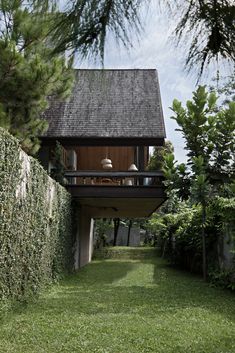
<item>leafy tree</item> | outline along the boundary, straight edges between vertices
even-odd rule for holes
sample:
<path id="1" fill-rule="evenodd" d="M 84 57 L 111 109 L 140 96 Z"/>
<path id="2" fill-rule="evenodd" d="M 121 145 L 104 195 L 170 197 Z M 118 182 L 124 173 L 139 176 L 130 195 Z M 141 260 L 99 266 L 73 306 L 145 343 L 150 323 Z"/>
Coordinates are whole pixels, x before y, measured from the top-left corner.
<path id="1" fill-rule="evenodd" d="M 206 256 L 207 258 L 206 249 L 206 237 L 205 230 L 207 218 L 206 207 L 210 198 L 211 194 L 211 189 L 205 170 L 205 166 L 203 158 L 201 156 L 193 158 L 193 164 L 192 168 L 194 172 L 192 183 L 191 192 L 191 199 L 197 204 L 201 205 L 201 213 L 202 211 L 201 220 L 201 228 L 202 246 L 203 268 L 203 277 L 206 282 L 207 278 L 207 263 Z"/>
<path id="2" fill-rule="evenodd" d="M 174 118 L 179 126 L 178 130 L 182 132 L 186 144 L 187 156 L 189 157 L 188 164 L 192 163 L 192 158 L 201 156 L 204 160 L 205 170 L 211 182 L 220 186 L 228 182 L 232 182 L 235 172 L 235 102 L 230 102 L 228 107 L 222 108 L 218 111 L 217 102 L 218 98 L 214 92 L 208 93 L 204 86 L 199 86 L 196 92 L 193 92 L 193 99 L 186 104 L 185 109 L 179 101 L 174 100 L 172 109 L 176 115 Z"/>
<path id="3" fill-rule="evenodd" d="M 163 170 L 167 179 L 166 184 L 168 188 L 169 195 L 175 192 L 181 200 L 188 199 L 193 204 L 200 204 L 201 214 L 201 230 L 202 244 L 203 266 L 203 276 L 206 281 L 207 275 L 206 252 L 206 238 L 205 229 L 207 221 L 207 214 L 206 210 L 212 195 L 223 195 L 227 186 L 231 184 L 230 189 L 231 190 L 233 182 L 235 166 L 234 160 L 235 142 L 234 138 L 235 128 L 235 102 L 230 102 L 228 107 L 218 110 L 216 103 L 217 98 L 214 92 L 208 94 L 204 87 L 200 86 L 193 94 L 193 100 L 187 102 L 186 108 L 183 108 L 181 103 L 174 99 L 172 110 L 176 113 L 176 117 L 173 117 L 177 122 L 185 140 L 188 159 L 187 164 L 183 164 L 177 165 L 172 154 L 165 157 L 165 162 Z"/>
<path id="4" fill-rule="evenodd" d="M 72 84 L 71 67 L 72 61 L 67 64 L 64 55 L 53 55 L 54 45 L 50 32 L 54 21 L 55 9 L 51 1 L 47 1 L 0 0 L 0 21 L 1 25 L 0 38 L 0 125 L 6 128 L 21 141 L 22 146 L 27 153 L 35 154 L 39 147 L 39 143 L 38 136 L 42 134 L 47 128 L 47 122 L 40 117 L 48 104 L 47 97 L 54 95 L 61 97 L 66 97 L 69 93 Z"/>
<path id="5" fill-rule="evenodd" d="M 182 200 L 187 199 L 191 200 L 192 204 L 200 204 L 202 212 L 201 221 L 202 252 L 203 262 L 203 277 L 205 281 L 207 277 L 206 250 L 205 226 L 206 224 L 206 210 L 207 200 L 209 196 L 209 185 L 205 171 L 204 166 L 204 161 L 201 156 L 192 158 L 191 169 L 191 173 L 187 171 L 187 167 L 184 165 L 177 166 L 174 160 L 174 155 L 170 155 L 166 156 L 165 161 L 165 165 L 163 169 L 167 180 L 166 184 L 168 188 L 169 198 L 174 191 L 175 191 Z M 187 183 L 185 184 L 185 180 L 181 177 L 182 169 L 186 176 Z M 185 191 L 185 185 L 190 186 Z"/>
<path id="6" fill-rule="evenodd" d="M 162 169 L 166 178 L 165 184 L 168 188 L 168 190 L 170 201 L 173 197 L 174 200 L 175 193 L 180 199 L 185 200 L 189 199 L 191 183 L 190 174 L 190 173 L 187 167 L 184 163 L 180 164 L 177 164 L 175 160 L 174 154 L 170 153 L 172 154 L 165 155 L 164 158 L 164 164 Z"/>

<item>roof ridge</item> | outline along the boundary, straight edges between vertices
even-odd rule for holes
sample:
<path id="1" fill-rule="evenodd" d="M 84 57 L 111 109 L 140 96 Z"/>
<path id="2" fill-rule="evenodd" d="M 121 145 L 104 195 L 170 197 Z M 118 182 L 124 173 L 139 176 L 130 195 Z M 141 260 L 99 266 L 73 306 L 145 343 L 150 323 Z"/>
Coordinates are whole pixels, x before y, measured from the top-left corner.
<path id="1" fill-rule="evenodd" d="M 79 71 L 157 71 L 157 69 L 156 68 L 148 69 L 144 68 L 146 69 L 138 68 L 130 68 L 132 69 L 128 68 L 123 69 L 121 68 L 108 68 L 102 69 L 90 68 L 92 69 L 84 68 L 74 68 L 74 70 Z"/>

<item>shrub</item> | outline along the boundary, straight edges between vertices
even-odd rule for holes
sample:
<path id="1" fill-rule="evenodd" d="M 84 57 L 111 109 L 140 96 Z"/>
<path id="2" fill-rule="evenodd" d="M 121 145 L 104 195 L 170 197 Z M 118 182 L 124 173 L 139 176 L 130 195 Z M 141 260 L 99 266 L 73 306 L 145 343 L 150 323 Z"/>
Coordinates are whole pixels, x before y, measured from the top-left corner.
<path id="1" fill-rule="evenodd" d="M 150 227 L 156 238 L 156 245 L 160 247 L 162 256 L 168 258 L 172 264 L 180 266 L 193 272 L 202 272 L 201 263 L 202 256 L 201 219 L 201 206 L 188 207 L 190 206 L 182 202 L 178 209 L 178 212 L 172 213 L 156 213 L 150 221 Z M 231 284 L 234 272 L 234 269 L 230 268 L 232 264 L 228 266 L 224 260 L 225 256 L 224 251 L 229 251 L 224 249 L 224 245 L 225 239 L 229 239 L 229 241 L 230 253 L 226 254 L 226 258 L 231 257 L 234 252 L 234 221 L 235 203 L 233 198 L 228 199 L 216 197 L 207 208 L 207 221 L 205 229 L 206 235 L 207 261 L 210 268 L 210 277 L 213 282 L 221 282 L 223 278 Z"/>

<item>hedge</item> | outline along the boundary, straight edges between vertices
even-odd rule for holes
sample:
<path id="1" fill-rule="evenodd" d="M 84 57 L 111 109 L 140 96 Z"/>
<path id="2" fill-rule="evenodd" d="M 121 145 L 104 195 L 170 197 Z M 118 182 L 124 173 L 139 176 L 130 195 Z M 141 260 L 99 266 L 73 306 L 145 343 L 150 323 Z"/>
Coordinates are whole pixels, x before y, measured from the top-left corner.
<path id="1" fill-rule="evenodd" d="M 36 293 L 44 286 L 52 282 L 66 270 L 71 267 L 72 257 L 71 197 L 64 188 L 49 177 L 37 160 L 26 155 L 19 147 L 19 142 L 4 130 L 0 128 L 0 298 L 22 299 Z"/>

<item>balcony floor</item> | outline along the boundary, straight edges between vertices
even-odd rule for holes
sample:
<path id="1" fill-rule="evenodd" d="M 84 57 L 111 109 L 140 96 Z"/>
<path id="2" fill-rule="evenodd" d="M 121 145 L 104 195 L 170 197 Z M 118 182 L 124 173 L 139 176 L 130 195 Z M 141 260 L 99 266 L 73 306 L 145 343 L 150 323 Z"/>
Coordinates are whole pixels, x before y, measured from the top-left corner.
<path id="1" fill-rule="evenodd" d="M 86 185 L 79 186 L 75 185 L 67 186 L 67 190 L 71 193 L 74 198 L 78 200 L 79 204 L 94 218 L 136 218 L 149 217 L 166 199 L 166 195 L 163 187 L 151 186 L 152 187 L 144 186 L 98 186 L 94 185 L 90 186 Z"/>

